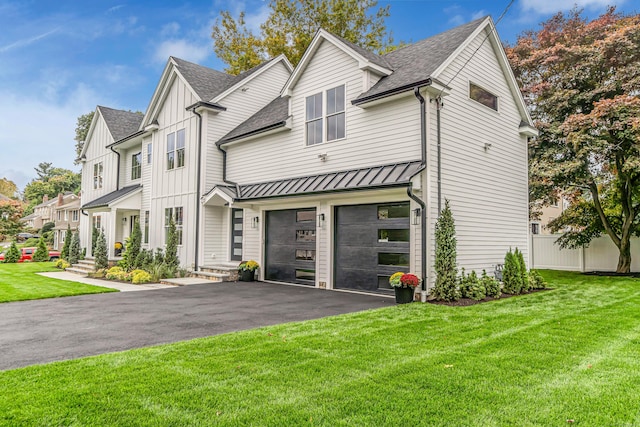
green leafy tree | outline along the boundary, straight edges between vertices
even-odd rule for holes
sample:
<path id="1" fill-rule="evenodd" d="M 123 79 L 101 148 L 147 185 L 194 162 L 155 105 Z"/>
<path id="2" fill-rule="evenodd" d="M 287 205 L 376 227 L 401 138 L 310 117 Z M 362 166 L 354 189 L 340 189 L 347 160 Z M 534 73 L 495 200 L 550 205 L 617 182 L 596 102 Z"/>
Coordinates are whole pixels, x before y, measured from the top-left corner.
<path id="1" fill-rule="evenodd" d="M 18 190 L 17 185 L 12 181 L 6 178 L 1 178 L 0 181 L 0 194 L 4 195 L 10 198 L 12 198 L 16 197 Z"/>
<path id="2" fill-rule="evenodd" d="M 55 222 L 48 222 L 44 224 L 40 231 L 40 233 L 46 233 L 50 231 L 52 231 L 55 226 Z"/>
<path id="3" fill-rule="evenodd" d="M 40 237 L 37 248 L 32 258 L 34 262 L 45 262 L 49 261 L 49 251 L 46 245 L 44 237 Z"/>
<path id="4" fill-rule="evenodd" d="M 5 258 L 4 262 L 7 263 L 17 263 L 21 256 L 21 252 L 17 247 L 17 246 L 14 240 L 5 254 Z"/>
<path id="5" fill-rule="evenodd" d="M 452 212 L 449 205 L 449 201 L 445 198 L 445 206 L 436 222 L 435 231 L 436 246 L 435 253 L 435 264 L 436 282 L 433 291 L 434 296 L 439 300 L 454 301 L 460 299 L 460 292 L 457 281 L 457 241 L 455 235 L 455 224 Z"/>
<path id="6" fill-rule="evenodd" d="M 214 53 L 227 65 L 226 71 L 232 74 L 238 74 L 258 65 L 267 59 L 284 53 L 295 67 L 319 28 L 323 28 L 347 40 L 371 51 L 382 52 L 388 51 L 391 40 L 387 33 L 385 20 L 389 15 L 389 6 L 377 8 L 377 0 L 271 0 L 268 5 L 270 13 L 267 19 L 260 27 L 260 34 L 256 35 L 247 27 L 245 12 L 241 12 L 238 19 L 234 19 L 230 12 L 222 11 L 213 28 Z"/>
<path id="7" fill-rule="evenodd" d="M 123 257 L 122 262 L 126 268 L 131 270 L 139 268 L 140 266 L 137 262 L 141 247 L 141 238 L 142 236 L 139 221 L 135 221 L 133 227 L 131 234 L 126 241 L 126 248 Z"/>
<path id="8" fill-rule="evenodd" d="M 73 235 L 69 224 L 65 235 L 65 241 L 63 245 L 63 247 L 61 251 L 61 258 L 68 261 L 69 253 L 72 237 Z"/>
<path id="9" fill-rule="evenodd" d="M 165 252 L 164 262 L 167 267 L 171 272 L 175 272 L 179 265 L 179 260 L 177 254 L 177 249 L 178 239 L 176 227 L 173 218 L 170 218 L 169 225 L 168 234 Z"/>
<path id="10" fill-rule="evenodd" d="M 95 247 L 92 253 L 94 257 L 95 269 L 103 269 L 108 267 L 108 255 L 106 239 L 103 230 L 99 230 L 97 235 Z"/>
<path id="11" fill-rule="evenodd" d="M 80 251 L 81 251 L 79 234 L 77 231 L 72 234 L 71 242 L 69 248 L 69 253 L 67 261 L 71 264 L 77 264 L 80 255 Z"/>
<path id="12" fill-rule="evenodd" d="M 623 16 L 611 8 L 605 14 L 590 22 L 582 18 L 581 11 L 575 9 L 566 14 L 560 13 L 543 23 L 539 31 L 529 31 L 520 37 L 515 45 L 507 49 L 508 57 L 541 135 L 530 144 L 530 199 L 548 202 L 561 191 L 578 205 L 569 209 L 550 225 L 551 230 L 565 232 L 557 242 L 563 248 L 579 247 L 602 235 L 608 235 L 619 250 L 616 272 L 629 273 L 631 264 L 631 236 L 640 234 L 640 131 L 640 15 Z M 589 218 L 581 218 L 577 212 L 586 212 Z"/>
<path id="13" fill-rule="evenodd" d="M 95 112 L 94 111 L 82 115 L 77 118 L 77 124 L 75 130 L 75 136 L 76 146 L 75 144 L 76 157 L 75 164 L 79 164 L 79 158 L 84 146 L 90 126 L 94 116 Z"/>
<path id="14" fill-rule="evenodd" d="M 50 200 L 55 197 L 60 193 L 64 194 L 69 192 L 78 193 L 81 185 L 81 174 L 67 169 L 59 168 L 52 168 L 50 163 L 40 163 L 39 167 L 35 168 L 39 178 L 33 180 L 26 185 L 24 191 L 24 198 L 27 202 L 31 211 L 35 205 L 41 204 L 44 196 L 48 196 Z"/>
<path id="15" fill-rule="evenodd" d="M 20 220 L 23 216 L 24 212 L 24 205 L 22 202 L 15 200 L 0 200 L 0 236 L 15 236 L 18 233 L 22 231 L 24 227 Z M 1 237 L 0 240 L 4 240 Z"/>

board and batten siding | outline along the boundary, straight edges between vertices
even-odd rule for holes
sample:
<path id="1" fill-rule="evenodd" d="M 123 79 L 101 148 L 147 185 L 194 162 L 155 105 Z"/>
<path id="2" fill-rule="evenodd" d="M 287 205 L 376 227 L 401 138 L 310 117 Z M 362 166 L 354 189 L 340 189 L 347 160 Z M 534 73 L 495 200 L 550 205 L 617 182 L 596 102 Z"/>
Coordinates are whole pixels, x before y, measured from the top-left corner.
<path id="1" fill-rule="evenodd" d="M 145 212 L 151 210 L 152 178 L 153 164 L 158 159 L 154 157 L 152 152 L 151 164 L 147 162 L 147 148 L 149 144 L 152 144 L 152 137 L 148 136 L 143 139 L 142 144 L 142 173 L 141 182 L 142 186 L 140 222 L 141 230 L 143 234 L 142 247 L 149 249 L 151 244 L 144 243 L 144 232 Z M 158 227 L 154 228 L 151 222 L 151 218 L 149 218 L 149 234 L 151 235 Z M 151 240 L 151 236 L 149 236 L 149 243 Z"/>
<path id="2" fill-rule="evenodd" d="M 363 72 L 358 67 L 357 61 L 329 42 L 323 41 L 295 86 L 290 100 L 292 120 L 292 129 L 248 141 L 227 145 L 229 179 L 242 183 L 251 183 L 324 173 L 420 159 L 420 139 L 419 106 L 415 98 L 409 96 L 365 109 L 351 105 L 351 101 L 363 92 Z M 345 84 L 346 100 L 346 138 L 307 147 L 305 140 L 305 97 L 339 86 Z M 326 161 L 321 161 L 319 154 L 326 154 Z"/>
<path id="3" fill-rule="evenodd" d="M 505 253 L 511 248 L 518 247 L 528 259 L 528 193 L 527 170 L 527 139 L 519 134 L 520 114 L 513 96 L 492 46 L 488 40 L 479 47 L 486 34 L 481 32 L 438 78 L 451 86 L 450 95 L 443 98 L 444 106 L 441 112 L 442 143 L 441 147 L 442 193 L 442 207 L 445 199 L 449 199 L 455 221 L 459 266 L 480 273 L 484 269 L 491 274 L 495 265 L 503 262 Z M 431 226 L 433 231 L 437 214 L 437 148 L 436 107 L 429 108 L 429 151 Z M 469 82 L 476 84 L 498 96 L 498 108 L 497 112 L 469 98 Z M 432 269 L 435 243 L 433 234 L 429 239 L 431 259 L 429 265 Z M 475 55 L 452 81 L 448 83 L 478 47 Z M 492 145 L 485 150 L 485 144 Z"/>
<path id="4" fill-rule="evenodd" d="M 204 183 L 204 188 L 209 189 L 217 184 L 222 184 L 222 155 L 216 146 L 216 142 L 273 100 L 278 97 L 290 74 L 288 69 L 280 60 L 242 86 L 219 101 L 227 110 L 216 114 L 206 113 L 206 140 L 203 154 L 206 160 Z"/>
<path id="5" fill-rule="evenodd" d="M 142 182 L 142 168 L 144 168 L 146 159 L 142 157 L 142 145 L 137 145 L 134 147 L 130 148 L 125 151 L 121 153 L 121 162 L 122 166 L 121 171 L 121 187 L 124 187 L 143 183 Z M 141 153 L 141 178 L 136 179 L 132 179 L 132 169 L 133 161 L 132 156 L 137 153 Z"/>
<path id="6" fill-rule="evenodd" d="M 206 225 L 203 230 L 203 251 L 202 255 L 203 265 L 214 265 L 217 263 L 227 261 L 229 257 L 228 255 L 229 251 L 228 247 L 230 244 L 229 239 L 230 229 L 228 224 L 229 208 L 220 206 L 203 206 L 202 211 L 203 221 Z"/>

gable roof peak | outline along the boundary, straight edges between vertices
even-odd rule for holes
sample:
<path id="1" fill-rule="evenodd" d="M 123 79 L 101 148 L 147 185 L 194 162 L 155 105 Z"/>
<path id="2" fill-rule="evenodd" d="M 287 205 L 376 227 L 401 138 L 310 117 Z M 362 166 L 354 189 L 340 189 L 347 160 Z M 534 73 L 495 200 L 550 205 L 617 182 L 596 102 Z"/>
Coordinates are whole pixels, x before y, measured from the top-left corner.
<path id="1" fill-rule="evenodd" d="M 98 105 L 96 109 L 103 118 L 108 129 L 112 136 L 114 141 L 117 141 L 136 132 L 139 128 L 143 118 L 143 114 L 139 112 L 133 112 L 125 110 L 120 110 Z"/>

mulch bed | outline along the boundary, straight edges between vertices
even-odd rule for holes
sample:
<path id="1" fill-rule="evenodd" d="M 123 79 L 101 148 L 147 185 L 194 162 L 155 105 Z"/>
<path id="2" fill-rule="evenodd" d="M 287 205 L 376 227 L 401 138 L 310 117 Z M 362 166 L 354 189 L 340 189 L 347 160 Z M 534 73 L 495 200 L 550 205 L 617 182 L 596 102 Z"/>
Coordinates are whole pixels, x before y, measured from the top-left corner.
<path id="1" fill-rule="evenodd" d="M 550 288 L 545 289 L 537 289 L 533 290 L 520 294 L 509 294 L 503 293 L 500 298 L 487 297 L 481 300 L 475 300 L 468 298 L 460 298 L 459 300 L 450 302 L 445 301 L 429 300 L 426 302 L 437 305 L 458 306 L 469 306 L 487 302 L 530 294 L 539 292 L 544 291 L 553 290 Z"/>
<path id="2" fill-rule="evenodd" d="M 591 275 L 609 277 L 623 277 L 640 278 L 640 272 L 621 273 L 606 271 L 595 271 L 591 272 L 588 272 L 582 273 L 586 275 Z"/>

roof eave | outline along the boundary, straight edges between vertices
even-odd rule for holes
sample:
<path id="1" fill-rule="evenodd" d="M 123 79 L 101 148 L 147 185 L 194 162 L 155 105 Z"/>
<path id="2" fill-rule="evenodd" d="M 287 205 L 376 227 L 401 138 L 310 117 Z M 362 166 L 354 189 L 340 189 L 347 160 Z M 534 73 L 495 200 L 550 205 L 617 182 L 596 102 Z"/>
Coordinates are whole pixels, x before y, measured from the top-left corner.
<path id="1" fill-rule="evenodd" d="M 352 105 L 358 106 L 372 102 L 378 100 L 385 98 L 411 90 L 417 87 L 421 88 L 432 85 L 432 78 L 427 78 L 427 79 L 399 87 L 388 90 L 380 93 L 371 95 L 356 99 L 351 101 Z"/>
<path id="2" fill-rule="evenodd" d="M 201 111 L 205 110 L 217 113 L 221 111 L 227 111 L 226 107 L 220 105 L 220 104 L 202 101 L 199 101 L 184 108 L 188 111 L 195 110 Z"/>
<path id="3" fill-rule="evenodd" d="M 272 195 L 249 198 L 237 198 L 236 201 L 241 202 L 245 202 L 257 200 L 274 199 L 282 198 L 299 197 L 309 196 L 323 194 L 341 193 L 357 191 L 361 191 L 385 189 L 400 188 L 408 186 L 411 181 L 391 183 L 389 184 L 380 184 L 368 186 L 334 189 L 318 191 L 279 195 Z"/>
<path id="4" fill-rule="evenodd" d="M 281 121 L 244 134 L 233 137 L 226 139 L 222 139 L 215 144 L 221 146 L 226 145 L 237 142 L 244 141 L 256 138 L 259 136 L 264 136 L 268 134 L 274 133 L 285 130 L 291 130 L 291 116 L 284 121 Z"/>

